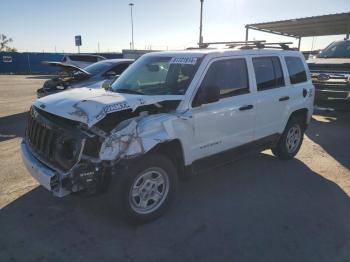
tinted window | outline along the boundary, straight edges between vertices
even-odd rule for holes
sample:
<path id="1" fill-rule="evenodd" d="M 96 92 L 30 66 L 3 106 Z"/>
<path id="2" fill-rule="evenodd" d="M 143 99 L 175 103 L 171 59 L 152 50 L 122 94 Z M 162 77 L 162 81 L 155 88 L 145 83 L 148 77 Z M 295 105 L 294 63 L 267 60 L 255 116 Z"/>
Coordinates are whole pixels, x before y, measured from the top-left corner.
<path id="1" fill-rule="evenodd" d="M 246 63 L 244 59 L 232 59 L 228 60 L 217 61 L 212 63 L 202 83 L 202 86 L 218 86 L 220 90 L 221 97 L 225 97 L 237 95 L 242 94 L 249 93 L 249 85 L 247 69 Z"/>
<path id="2" fill-rule="evenodd" d="M 128 63 L 122 63 L 124 64 L 120 64 L 116 66 L 113 69 L 109 70 L 115 72 L 116 75 L 120 75 L 127 69 L 130 64 Z"/>
<path id="3" fill-rule="evenodd" d="M 68 57 L 73 61 L 89 62 L 97 62 L 97 57 L 93 56 L 89 56 L 77 55 L 72 55 Z"/>
<path id="4" fill-rule="evenodd" d="M 254 68 L 258 91 L 260 91 L 279 87 L 284 86 L 284 82 L 283 73 L 280 62 L 278 57 L 261 57 L 257 58 L 253 58 L 253 64 Z"/>
<path id="5" fill-rule="evenodd" d="M 346 40 L 348 41 L 341 41 L 335 42 L 331 44 L 324 50 L 322 50 L 321 55 L 320 53 L 319 57 L 328 58 L 349 58 L 350 56 L 350 41 Z"/>
<path id="6" fill-rule="evenodd" d="M 285 59 L 288 70 L 290 77 L 291 84 L 295 84 L 307 81 L 307 77 L 304 65 L 302 61 L 299 57 L 286 57 Z"/>

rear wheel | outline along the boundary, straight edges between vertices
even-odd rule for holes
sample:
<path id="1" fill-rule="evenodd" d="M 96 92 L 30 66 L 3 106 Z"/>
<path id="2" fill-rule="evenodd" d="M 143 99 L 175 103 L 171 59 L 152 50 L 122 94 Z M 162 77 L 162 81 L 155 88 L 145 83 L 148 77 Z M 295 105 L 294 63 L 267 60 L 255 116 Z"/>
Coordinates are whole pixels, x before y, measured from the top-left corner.
<path id="1" fill-rule="evenodd" d="M 302 124 L 300 120 L 296 118 L 292 117 L 288 122 L 288 123 L 285 129 L 276 146 L 276 147 L 272 148 L 272 151 L 275 156 L 281 159 L 287 160 L 293 158 L 298 152 L 302 144 L 304 132 L 304 129 Z"/>
<path id="2" fill-rule="evenodd" d="M 173 199 L 176 190 L 177 182 L 177 177 L 176 170 L 171 160 L 165 156 L 160 154 L 151 154 L 145 156 L 134 163 L 126 170 L 118 182 L 117 195 L 120 209 L 127 221 L 136 224 L 140 224 L 148 222 L 157 218 L 162 215 Z"/>

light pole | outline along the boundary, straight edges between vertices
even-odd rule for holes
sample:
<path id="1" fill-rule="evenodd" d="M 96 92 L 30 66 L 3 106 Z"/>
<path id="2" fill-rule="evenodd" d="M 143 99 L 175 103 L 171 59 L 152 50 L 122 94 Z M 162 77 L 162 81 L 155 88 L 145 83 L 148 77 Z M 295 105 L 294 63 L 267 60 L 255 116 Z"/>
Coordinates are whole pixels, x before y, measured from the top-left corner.
<path id="1" fill-rule="evenodd" d="M 200 28 L 199 41 L 199 45 L 200 47 L 203 43 L 202 27 L 203 11 L 203 4 L 204 0 L 200 0 L 201 5 L 200 16 Z"/>
<path id="2" fill-rule="evenodd" d="M 133 20 L 133 8 L 134 4 L 133 3 L 129 3 L 131 14 L 131 27 L 132 39 L 131 46 L 130 46 L 133 51 L 134 49 L 134 35 Z"/>

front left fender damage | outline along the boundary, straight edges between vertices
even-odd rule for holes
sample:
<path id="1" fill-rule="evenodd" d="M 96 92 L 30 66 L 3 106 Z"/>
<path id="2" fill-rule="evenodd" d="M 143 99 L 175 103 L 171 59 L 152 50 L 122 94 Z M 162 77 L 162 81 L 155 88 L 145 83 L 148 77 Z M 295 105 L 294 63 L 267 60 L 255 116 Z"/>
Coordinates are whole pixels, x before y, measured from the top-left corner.
<path id="1" fill-rule="evenodd" d="M 133 158 L 146 153 L 158 144 L 167 141 L 174 139 L 174 132 L 172 126 L 172 121 L 177 118 L 175 115 L 165 114 L 161 114 L 157 115 L 144 115 L 131 119 L 126 120 L 119 124 L 116 128 L 111 131 L 111 135 L 106 138 L 102 144 L 99 155 L 101 160 L 107 160 L 111 161 L 116 160 Z"/>

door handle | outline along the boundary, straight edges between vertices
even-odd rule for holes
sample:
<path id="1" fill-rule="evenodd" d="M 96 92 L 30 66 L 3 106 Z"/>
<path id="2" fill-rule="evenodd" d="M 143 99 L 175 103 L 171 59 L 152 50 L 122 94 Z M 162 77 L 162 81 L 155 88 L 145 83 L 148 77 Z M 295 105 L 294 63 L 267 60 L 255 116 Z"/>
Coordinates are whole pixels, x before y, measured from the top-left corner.
<path id="1" fill-rule="evenodd" d="M 289 100 L 289 96 L 287 96 L 279 98 L 279 101 L 285 101 Z"/>
<path id="2" fill-rule="evenodd" d="M 249 110 L 253 108 L 253 105 L 246 105 L 239 108 L 240 111 Z"/>
<path id="3" fill-rule="evenodd" d="M 304 87 L 303 92 L 303 97 L 307 97 L 306 96 L 308 92 Z"/>

